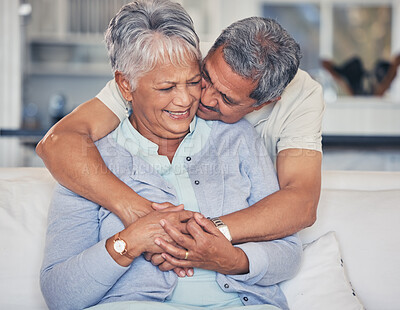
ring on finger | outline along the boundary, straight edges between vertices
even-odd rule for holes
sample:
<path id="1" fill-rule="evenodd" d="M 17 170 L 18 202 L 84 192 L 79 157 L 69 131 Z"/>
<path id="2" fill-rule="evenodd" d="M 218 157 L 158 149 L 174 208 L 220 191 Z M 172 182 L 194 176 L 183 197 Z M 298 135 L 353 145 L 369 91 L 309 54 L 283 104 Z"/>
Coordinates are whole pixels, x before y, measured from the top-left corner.
<path id="1" fill-rule="evenodd" d="M 184 260 L 187 260 L 188 258 L 189 253 L 187 250 L 185 254 Z"/>

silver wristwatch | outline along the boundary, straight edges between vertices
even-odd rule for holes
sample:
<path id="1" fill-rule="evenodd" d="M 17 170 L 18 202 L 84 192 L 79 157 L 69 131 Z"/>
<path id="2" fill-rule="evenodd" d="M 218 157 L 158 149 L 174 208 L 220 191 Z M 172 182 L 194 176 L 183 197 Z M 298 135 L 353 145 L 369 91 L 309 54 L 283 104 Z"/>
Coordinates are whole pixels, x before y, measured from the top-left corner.
<path id="1" fill-rule="evenodd" d="M 230 241 L 231 243 L 232 239 L 228 226 L 219 218 L 218 217 L 210 219 L 214 224 L 228 240 L 229 241 Z"/>

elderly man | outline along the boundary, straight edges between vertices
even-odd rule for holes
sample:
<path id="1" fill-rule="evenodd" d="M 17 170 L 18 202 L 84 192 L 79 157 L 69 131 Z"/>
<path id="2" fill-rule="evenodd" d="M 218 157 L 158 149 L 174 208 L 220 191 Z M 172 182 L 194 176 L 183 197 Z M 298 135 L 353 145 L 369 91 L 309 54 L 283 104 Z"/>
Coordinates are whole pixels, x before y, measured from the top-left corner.
<path id="1" fill-rule="evenodd" d="M 279 180 L 280 190 L 246 209 L 224 216 L 214 223 L 234 243 L 275 239 L 290 235 L 314 223 L 319 199 L 321 176 L 321 124 L 324 107 L 321 87 L 303 71 L 299 70 L 300 51 L 297 43 L 278 23 L 269 19 L 254 17 L 236 22 L 223 31 L 204 60 L 201 101 L 198 113 L 198 117 L 233 123 L 244 117 L 252 123 L 265 142 L 270 156 L 275 164 Z M 127 225 L 156 208 L 160 207 L 141 197 L 112 174 L 106 167 L 93 142 L 103 137 L 118 126 L 119 122 L 128 116 L 129 103 L 125 102 L 116 83 L 112 79 L 96 97 L 81 105 L 54 126 L 38 145 L 37 152 L 53 175 L 62 185 L 112 211 Z M 177 267 L 190 267 L 193 262 L 166 257 Z M 171 234 L 178 233 L 171 227 L 165 227 Z M 201 249 L 193 248 L 189 251 L 200 253 Z M 159 258 L 152 262 L 158 264 L 164 262 Z M 175 267 L 168 265 L 165 270 Z"/>

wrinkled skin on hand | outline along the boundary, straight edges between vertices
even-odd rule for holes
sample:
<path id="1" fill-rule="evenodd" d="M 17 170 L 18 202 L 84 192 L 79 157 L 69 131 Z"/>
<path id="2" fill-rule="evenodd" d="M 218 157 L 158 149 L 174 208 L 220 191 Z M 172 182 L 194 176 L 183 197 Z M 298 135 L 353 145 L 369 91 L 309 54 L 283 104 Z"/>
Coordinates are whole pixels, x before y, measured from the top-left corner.
<path id="1" fill-rule="evenodd" d="M 167 262 L 172 266 L 183 268 L 188 268 L 193 267 L 211 270 L 224 274 L 243 274 L 249 272 L 249 263 L 246 255 L 240 248 L 234 247 L 216 227 L 211 221 L 205 218 L 200 213 L 195 213 L 193 218 L 189 219 L 186 226 L 189 235 L 185 234 L 166 219 L 163 219 L 160 224 L 177 245 L 170 243 L 167 240 L 159 237 L 154 240 L 156 244 L 166 252 L 160 255 Z M 185 258 L 187 250 L 189 254 L 186 260 Z"/>
<path id="2" fill-rule="evenodd" d="M 160 224 L 161 221 L 166 220 L 174 225 L 178 229 L 182 231 L 186 231 L 186 224 L 193 216 L 193 212 L 185 210 L 183 210 L 183 206 L 172 207 L 169 207 L 159 211 L 153 211 L 146 215 L 139 218 L 120 233 L 122 239 L 131 245 L 133 253 L 129 254 L 136 257 L 145 252 L 154 253 L 162 253 L 163 251 L 159 246 L 154 243 L 154 239 L 160 237 L 168 239 L 171 243 L 173 240 L 165 231 Z"/>
<path id="3" fill-rule="evenodd" d="M 168 271 L 172 270 L 180 277 L 193 276 L 193 268 L 186 267 L 184 268 L 178 267 L 173 265 L 164 259 L 161 255 L 161 253 L 150 253 L 148 252 L 144 254 L 145 259 L 151 262 L 153 265 L 158 266 L 161 271 Z M 152 209 L 161 211 L 176 207 L 174 205 L 168 202 L 163 203 L 152 203 Z M 166 240 L 172 244 L 176 244 L 168 235 Z M 187 230 L 185 225 L 181 231 L 183 234 L 188 234 Z M 178 207 L 182 207 L 183 210 L 183 205 L 179 205 Z"/>

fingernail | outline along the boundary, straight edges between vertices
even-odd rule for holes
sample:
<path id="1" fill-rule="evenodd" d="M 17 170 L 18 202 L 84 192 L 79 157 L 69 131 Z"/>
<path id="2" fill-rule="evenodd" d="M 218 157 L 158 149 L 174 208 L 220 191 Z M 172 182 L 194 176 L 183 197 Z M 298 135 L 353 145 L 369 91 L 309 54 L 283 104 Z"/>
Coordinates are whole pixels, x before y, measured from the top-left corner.
<path id="1" fill-rule="evenodd" d="M 154 242 L 158 245 L 162 244 L 161 243 L 159 239 L 155 239 L 155 241 Z"/>
<path id="2" fill-rule="evenodd" d="M 165 220 L 163 219 L 161 221 L 160 219 L 160 224 L 163 228 L 165 225 Z"/>
<path id="3" fill-rule="evenodd" d="M 181 277 L 185 277 L 185 275 L 186 275 L 184 271 L 180 271 L 179 274 Z"/>
<path id="4" fill-rule="evenodd" d="M 189 277 L 192 277 L 194 273 L 192 269 L 189 269 L 187 273 Z"/>

